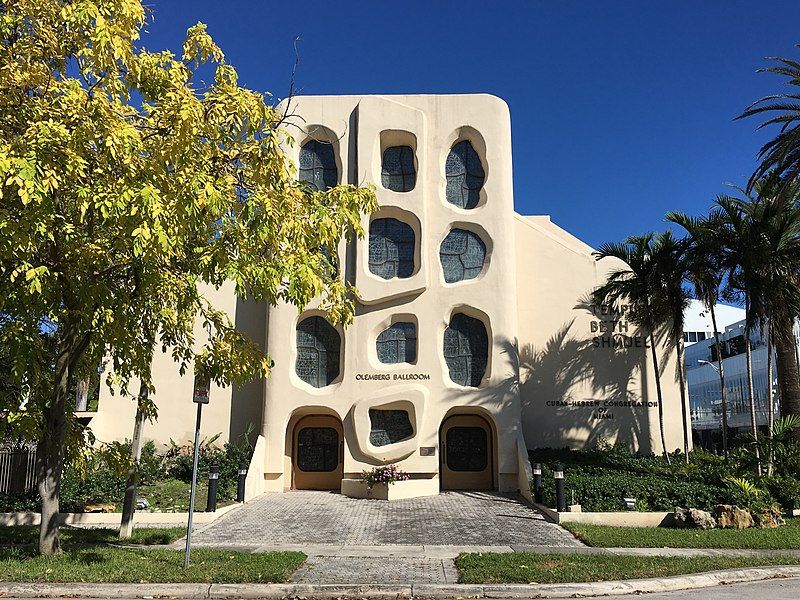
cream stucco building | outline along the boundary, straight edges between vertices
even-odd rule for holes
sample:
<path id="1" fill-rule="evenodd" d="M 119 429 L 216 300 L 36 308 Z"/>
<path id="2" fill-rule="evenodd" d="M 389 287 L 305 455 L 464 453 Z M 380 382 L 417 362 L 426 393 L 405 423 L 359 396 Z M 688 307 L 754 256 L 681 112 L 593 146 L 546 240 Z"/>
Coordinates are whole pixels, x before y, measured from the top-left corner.
<path id="1" fill-rule="evenodd" d="M 510 116 L 505 102 L 490 95 L 413 95 L 405 96 L 324 96 L 295 98 L 296 145 L 288 150 L 302 179 L 320 188 L 338 183 L 375 184 L 381 209 L 364 219 L 365 238 L 339 247 L 340 274 L 358 288 L 355 322 L 346 329 L 332 326 L 314 304 L 300 313 L 291 306 L 266 307 L 238 301 L 229 287 L 207 291 L 209 297 L 270 353 L 275 365 L 270 379 L 231 389 L 214 389 L 204 416 L 203 433 L 236 437 L 251 425 L 260 436 L 251 474 L 259 491 L 281 491 L 296 488 L 337 489 L 359 495 L 358 474 L 372 466 L 394 463 L 412 476 L 403 487 L 408 495 L 436 494 L 441 489 L 528 490 L 527 448 L 574 446 L 619 440 L 645 452 L 659 451 L 658 406 L 646 341 L 622 314 L 589 307 L 588 295 L 616 265 L 593 258 L 592 249 L 542 216 L 524 216 L 514 213 Z M 160 419 L 147 429 L 146 436 L 161 441 L 190 439 L 192 432 L 191 377 L 181 377 L 167 355 L 153 366 Z M 103 392 L 91 425 L 100 441 L 131 436 L 135 403 Z M 680 403 L 672 356 L 666 355 L 662 380 L 667 443 L 670 450 L 682 446 Z"/>

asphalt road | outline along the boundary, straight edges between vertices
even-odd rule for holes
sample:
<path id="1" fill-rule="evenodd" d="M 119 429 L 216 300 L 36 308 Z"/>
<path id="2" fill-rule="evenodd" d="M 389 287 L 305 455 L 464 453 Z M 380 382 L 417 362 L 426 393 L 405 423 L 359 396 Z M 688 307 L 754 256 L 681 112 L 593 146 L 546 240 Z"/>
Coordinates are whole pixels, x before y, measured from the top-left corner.
<path id="1" fill-rule="evenodd" d="M 647 600 L 674 600 L 679 598 L 697 600 L 796 600 L 800 599 L 800 578 L 791 579 L 777 579 L 751 583 L 724 585 L 708 588 L 672 592 L 630 596 L 618 596 L 615 598 L 647 598 Z"/>

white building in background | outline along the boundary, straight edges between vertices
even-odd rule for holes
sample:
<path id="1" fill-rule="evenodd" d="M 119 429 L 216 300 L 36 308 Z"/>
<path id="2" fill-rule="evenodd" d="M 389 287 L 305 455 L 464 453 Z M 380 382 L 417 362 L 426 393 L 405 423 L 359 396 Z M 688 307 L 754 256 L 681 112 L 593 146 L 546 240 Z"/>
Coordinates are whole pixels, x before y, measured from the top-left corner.
<path id="1" fill-rule="evenodd" d="M 684 341 L 687 345 L 713 338 L 713 324 L 711 314 L 705 305 L 699 300 L 691 299 L 690 304 L 684 313 Z M 722 333 L 727 326 L 744 319 L 745 311 L 741 308 L 724 304 L 716 304 L 715 310 L 717 326 Z"/>
<path id="2" fill-rule="evenodd" d="M 711 446 L 719 442 L 716 432 L 721 432 L 722 415 L 720 383 L 713 332 L 699 328 L 706 316 L 700 313 L 707 312 L 699 301 L 694 301 L 688 310 L 686 332 L 697 331 L 697 343 L 688 343 L 685 355 L 692 427 L 703 446 Z M 744 332 L 744 309 L 718 304 L 716 310 L 718 325 L 721 330 L 721 343 L 728 411 L 729 435 L 736 435 L 751 430 Z M 765 426 L 768 420 L 769 403 L 768 396 L 767 344 L 756 327 L 751 333 L 750 338 L 757 425 Z M 777 415 L 777 387 L 775 387 L 774 409 Z M 706 332 L 705 339 L 700 339 L 700 332 Z M 776 369 L 772 376 L 776 379 Z"/>

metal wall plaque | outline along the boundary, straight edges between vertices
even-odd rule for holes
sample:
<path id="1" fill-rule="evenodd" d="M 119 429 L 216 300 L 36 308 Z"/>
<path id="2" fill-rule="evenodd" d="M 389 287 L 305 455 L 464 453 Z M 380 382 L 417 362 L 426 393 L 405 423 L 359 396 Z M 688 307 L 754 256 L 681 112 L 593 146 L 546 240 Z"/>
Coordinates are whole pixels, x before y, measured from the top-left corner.
<path id="1" fill-rule="evenodd" d="M 420 447 L 420 456 L 435 456 L 435 452 L 436 448 L 435 446 L 430 446 L 432 447 Z"/>

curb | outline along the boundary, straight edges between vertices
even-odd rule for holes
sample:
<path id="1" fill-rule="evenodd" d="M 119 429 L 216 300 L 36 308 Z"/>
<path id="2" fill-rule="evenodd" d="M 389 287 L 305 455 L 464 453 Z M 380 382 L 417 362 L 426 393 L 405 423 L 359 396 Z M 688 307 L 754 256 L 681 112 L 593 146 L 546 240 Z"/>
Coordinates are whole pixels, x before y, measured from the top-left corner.
<path id="1" fill-rule="evenodd" d="M 161 584 L 46 584 L 0 583 L 0 597 L 31 598 L 61 597 L 82 598 L 149 598 L 166 597 L 179 599 L 202 598 L 217 599 L 232 598 L 255 598 L 278 599 L 298 597 L 321 599 L 354 598 L 451 598 L 455 597 L 496 599 L 511 598 L 564 598 L 588 596 L 614 596 L 630 594 L 663 592 L 705 588 L 723 584 L 746 583 L 778 578 L 800 577 L 800 566 L 778 566 L 717 571 L 664 578 L 564 584 L 510 584 L 506 585 L 410 584 L 376 585 L 366 584 L 201 584 L 196 583 L 182 584 L 173 583 Z"/>

